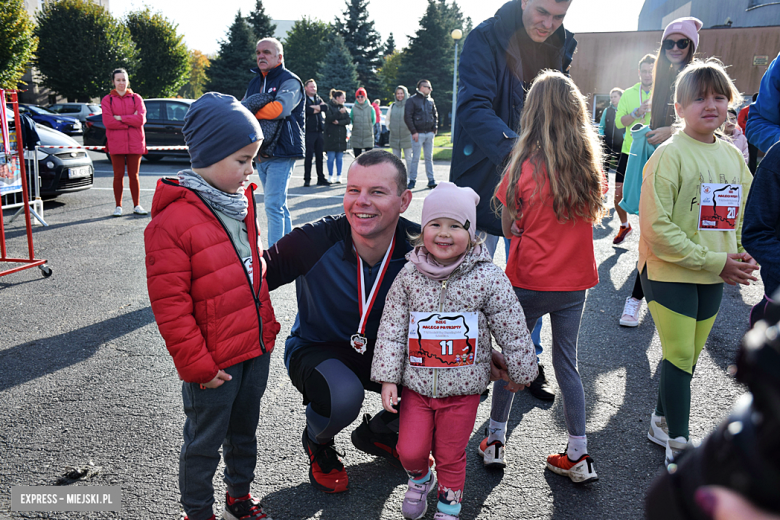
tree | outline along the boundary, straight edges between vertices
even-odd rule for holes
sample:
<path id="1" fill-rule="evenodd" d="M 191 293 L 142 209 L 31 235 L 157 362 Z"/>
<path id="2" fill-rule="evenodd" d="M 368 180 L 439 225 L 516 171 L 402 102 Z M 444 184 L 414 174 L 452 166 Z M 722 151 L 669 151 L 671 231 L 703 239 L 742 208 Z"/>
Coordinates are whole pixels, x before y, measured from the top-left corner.
<path id="1" fill-rule="evenodd" d="M 386 57 L 393 54 L 395 51 L 395 43 L 393 34 L 392 31 L 389 35 L 388 39 L 386 42 L 384 52 L 384 56 Z"/>
<path id="2" fill-rule="evenodd" d="M 256 44 L 252 30 L 238 10 L 233 23 L 228 30 L 227 39 L 219 42 L 220 48 L 218 55 L 211 62 L 207 72 L 209 79 L 206 85 L 206 89 L 232 95 L 238 99 L 242 99 L 246 91 L 247 86 L 254 76 L 251 70 L 256 67 L 256 60 L 255 56 Z"/>
<path id="3" fill-rule="evenodd" d="M 394 51 L 393 53 L 384 57 L 384 63 L 378 73 L 383 85 L 383 94 L 380 98 L 385 106 L 395 101 L 395 89 L 399 86 L 398 75 L 398 71 L 400 66 L 403 61 L 405 52 Z M 406 85 L 413 93 L 415 85 Z"/>
<path id="4" fill-rule="evenodd" d="M 246 19 L 253 30 L 255 37 L 255 42 L 261 39 L 274 36 L 276 29 L 276 24 L 273 24 L 271 17 L 266 14 L 262 1 L 263 0 L 256 0 L 254 10 L 250 12 Z"/>
<path id="5" fill-rule="evenodd" d="M 336 18 L 334 25 L 335 29 L 341 34 L 356 66 L 360 86 L 365 87 L 372 98 L 382 94 L 381 90 L 382 86 L 377 75 L 377 69 L 382 66 L 381 56 L 383 51 L 381 43 L 381 37 L 374 27 L 374 21 L 369 21 L 367 9 L 368 0 L 346 0 L 347 9 L 343 13 L 344 17 L 343 21 Z"/>
<path id="6" fill-rule="evenodd" d="M 35 33 L 39 40 L 36 64 L 43 76 L 42 85 L 72 100 L 97 98 L 106 94 L 110 87 L 110 74 L 116 67 L 124 67 L 132 77 L 137 65 L 137 51 L 127 27 L 111 16 L 105 8 L 88 0 L 56 0 L 45 3 L 36 16 L 37 22 Z"/>
<path id="7" fill-rule="evenodd" d="M 328 52 L 319 69 L 316 79 L 321 96 L 326 99 L 331 89 L 345 90 L 348 100 L 354 101 L 354 94 L 358 87 L 358 75 L 350 53 L 341 35 L 337 33 L 332 33 L 328 40 Z"/>
<path id="8" fill-rule="evenodd" d="M 315 78 L 320 69 L 318 69 L 328 53 L 328 37 L 332 32 L 332 28 L 327 24 L 318 20 L 313 20 L 305 16 L 300 20 L 296 21 L 288 33 L 284 43 L 284 57 L 285 67 L 299 76 L 302 81 Z"/>
<path id="9" fill-rule="evenodd" d="M 189 81 L 182 86 L 178 93 L 182 97 L 190 99 L 197 99 L 204 93 L 204 89 L 208 79 L 206 72 L 210 63 L 208 57 L 198 50 L 191 50 L 188 57 L 189 67 Z"/>
<path id="10" fill-rule="evenodd" d="M 454 60 L 454 43 L 450 32 L 456 28 L 463 29 L 463 19 L 459 8 L 454 0 L 450 6 L 443 0 L 429 0 L 426 12 L 420 20 L 420 26 L 415 36 L 411 37 L 409 46 L 405 51 L 405 55 L 398 72 L 398 82 L 407 85 L 412 92 L 420 79 L 428 79 L 434 88 L 433 95 L 438 110 L 440 127 L 445 127 L 449 124 L 452 105 L 452 84 Z"/>
<path id="11" fill-rule="evenodd" d="M 28 64 L 32 59 L 38 45 L 38 40 L 34 35 L 34 25 L 32 19 L 27 13 L 22 0 L 0 0 L 0 48 L 0 89 L 15 89 L 26 71 Z"/>
<path id="12" fill-rule="evenodd" d="M 137 48 L 140 64 L 131 82 L 133 89 L 146 97 L 170 97 L 175 95 L 181 86 L 187 83 L 189 71 L 189 53 L 183 41 L 183 35 L 177 34 L 177 26 L 159 13 L 154 13 L 147 7 L 143 10 L 131 12 L 127 15 L 125 23 Z"/>

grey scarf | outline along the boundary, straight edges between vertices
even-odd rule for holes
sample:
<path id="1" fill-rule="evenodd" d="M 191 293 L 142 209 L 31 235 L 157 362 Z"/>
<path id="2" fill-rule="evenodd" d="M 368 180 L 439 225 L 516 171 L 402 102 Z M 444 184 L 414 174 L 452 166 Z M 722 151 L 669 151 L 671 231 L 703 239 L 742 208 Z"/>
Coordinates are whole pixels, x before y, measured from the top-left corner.
<path id="1" fill-rule="evenodd" d="M 216 209 L 233 219 L 240 221 L 244 220 L 248 213 L 248 201 L 244 194 L 243 187 L 235 194 L 230 194 L 222 191 L 210 185 L 198 174 L 192 170 L 183 170 L 178 173 L 179 182 L 180 186 L 195 190 L 211 205 Z"/>

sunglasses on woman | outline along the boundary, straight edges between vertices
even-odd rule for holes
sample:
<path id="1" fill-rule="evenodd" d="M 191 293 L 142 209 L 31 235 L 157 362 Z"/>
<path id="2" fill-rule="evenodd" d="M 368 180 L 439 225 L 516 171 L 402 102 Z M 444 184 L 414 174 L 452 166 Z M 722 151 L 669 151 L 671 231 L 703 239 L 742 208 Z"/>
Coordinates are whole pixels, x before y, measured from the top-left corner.
<path id="1" fill-rule="evenodd" d="M 665 40 L 662 44 L 663 50 L 669 50 L 674 49 L 675 45 L 680 49 L 686 49 L 690 43 L 689 39 L 685 38 L 677 41 L 671 40 Z"/>

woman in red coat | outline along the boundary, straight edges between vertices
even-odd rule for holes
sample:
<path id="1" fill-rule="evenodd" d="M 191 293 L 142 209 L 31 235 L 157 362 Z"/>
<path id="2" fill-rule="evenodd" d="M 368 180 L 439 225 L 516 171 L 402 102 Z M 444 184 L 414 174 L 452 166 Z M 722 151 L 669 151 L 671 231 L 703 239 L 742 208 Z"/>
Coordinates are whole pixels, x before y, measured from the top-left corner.
<path id="1" fill-rule="evenodd" d="M 116 204 L 113 216 L 117 217 L 122 215 L 122 201 L 124 172 L 126 165 L 134 208 L 133 213 L 146 216 L 147 212 L 140 205 L 139 170 L 142 155 L 146 153 L 145 136 L 143 126 L 146 121 L 146 108 L 141 97 L 128 88 L 129 81 L 126 69 L 120 68 L 112 72 L 112 81 L 115 88 L 101 102 L 103 122 L 106 128 L 107 150 L 110 154 L 114 175 L 113 187 Z"/>

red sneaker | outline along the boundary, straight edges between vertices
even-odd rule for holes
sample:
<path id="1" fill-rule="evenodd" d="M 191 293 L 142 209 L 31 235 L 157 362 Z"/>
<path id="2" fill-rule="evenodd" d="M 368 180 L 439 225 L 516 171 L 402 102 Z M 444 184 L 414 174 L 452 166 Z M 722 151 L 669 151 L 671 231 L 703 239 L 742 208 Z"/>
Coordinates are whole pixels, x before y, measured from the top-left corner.
<path id="1" fill-rule="evenodd" d="M 547 468 L 559 475 L 568 477 L 576 484 L 583 484 L 599 480 L 595 470 L 592 458 L 585 454 L 576 461 L 571 461 L 565 452 L 564 453 L 549 455 L 546 464 Z"/>
<path id="2" fill-rule="evenodd" d="M 632 227 L 629 223 L 626 227 L 621 225 L 617 234 L 613 240 L 613 245 L 621 244 L 632 231 Z"/>
<path id="3" fill-rule="evenodd" d="M 506 468 L 505 453 L 505 446 L 498 440 L 493 441 L 492 443 L 488 444 L 488 437 L 485 437 L 481 442 L 478 448 L 478 452 L 483 458 L 483 463 L 485 467 L 498 468 Z"/>
<path id="4" fill-rule="evenodd" d="M 347 491 L 348 487 L 348 475 L 342 463 L 339 458 L 339 454 L 335 449 L 333 440 L 326 444 L 319 444 L 311 441 L 308 436 L 307 429 L 304 429 L 302 441 L 304 449 L 309 457 L 310 463 L 309 477 L 312 484 L 315 488 L 327 493 L 338 493 Z"/>

